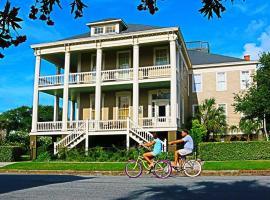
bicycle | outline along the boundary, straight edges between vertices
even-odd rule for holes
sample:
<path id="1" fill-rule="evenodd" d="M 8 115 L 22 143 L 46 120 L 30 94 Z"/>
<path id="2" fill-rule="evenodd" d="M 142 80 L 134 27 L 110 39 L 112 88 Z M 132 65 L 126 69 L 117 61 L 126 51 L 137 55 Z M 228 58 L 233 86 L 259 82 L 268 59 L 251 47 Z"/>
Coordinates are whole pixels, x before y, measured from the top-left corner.
<path id="1" fill-rule="evenodd" d="M 172 166 L 171 164 L 171 173 L 174 169 L 177 172 L 184 172 L 185 175 L 189 177 L 196 177 L 200 175 L 202 170 L 202 168 L 201 164 L 197 159 L 191 160 L 187 160 L 187 156 L 194 154 L 193 153 L 183 156 L 180 157 L 181 163 L 181 165 L 179 166 Z"/>
<path id="2" fill-rule="evenodd" d="M 128 177 L 133 178 L 137 178 L 141 176 L 143 171 L 143 168 L 152 173 L 158 178 L 160 178 L 164 179 L 170 176 L 172 168 L 171 167 L 170 161 L 166 160 L 162 160 L 154 161 L 154 167 L 150 169 L 147 162 L 143 157 L 141 154 L 140 150 L 137 146 L 136 149 L 138 152 L 138 156 L 136 160 L 129 160 L 126 165 L 125 168 L 125 172 Z M 150 149 L 145 146 L 142 146 L 148 149 Z"/>

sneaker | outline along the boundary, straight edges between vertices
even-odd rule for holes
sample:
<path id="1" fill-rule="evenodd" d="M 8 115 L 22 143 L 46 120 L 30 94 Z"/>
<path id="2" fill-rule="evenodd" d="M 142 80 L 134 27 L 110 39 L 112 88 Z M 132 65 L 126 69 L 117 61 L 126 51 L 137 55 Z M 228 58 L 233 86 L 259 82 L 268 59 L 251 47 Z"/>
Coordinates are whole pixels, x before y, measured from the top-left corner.
<path id="1" fill-rule="evenodd" d="M 147 172 L 146 174 L 150 174 L 153 173 L 153 168 L 155 167 L 151 167 Z"/>

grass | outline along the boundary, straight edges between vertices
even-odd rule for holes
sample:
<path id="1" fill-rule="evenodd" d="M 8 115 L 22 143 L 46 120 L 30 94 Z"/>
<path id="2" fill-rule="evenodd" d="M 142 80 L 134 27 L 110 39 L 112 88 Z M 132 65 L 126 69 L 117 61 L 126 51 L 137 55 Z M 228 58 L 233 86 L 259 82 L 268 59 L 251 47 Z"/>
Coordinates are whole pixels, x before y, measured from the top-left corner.
<path id="1" fill-rule="evenodd" d="M 63 170 L 86 171 L 123 171 L 124 169 L 125 163 L 115 163 L 111 162 L 105 163 L 98 163 L 76 162 L 19 162 L 14 164 L 9 165 L 2 168 L 1 169 L 29 170 Z M 203 168 L 205 170 L 266 170 L 270 170 L 270 160 L 265 160 L 261 161 L 209 161 L 204 163 Z"/>

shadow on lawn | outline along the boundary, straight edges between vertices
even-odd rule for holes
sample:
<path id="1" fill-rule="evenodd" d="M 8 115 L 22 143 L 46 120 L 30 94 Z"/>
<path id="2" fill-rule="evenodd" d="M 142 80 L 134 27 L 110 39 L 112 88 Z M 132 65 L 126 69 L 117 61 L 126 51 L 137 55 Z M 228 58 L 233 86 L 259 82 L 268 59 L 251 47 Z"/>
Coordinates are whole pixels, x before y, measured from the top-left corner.
<path id="1" fill-rule="evenodd" d="M 53 184 L 70 182 L 75 181 L 94 178 L 92 177 L 82 177 L 78 176 L 62 175 L 0 175 L 0 194 L 20 190 L 47 185 Z"/>
<path id="2" fill-rule="evenodd" d="M 270 200 L 270 185 L 264 185 L 260 184 L 256 181 L 238 181 L 227 183 L 223 182 L 202 181 L 204 182 L 197 182 L 190 186 L 177 185 L 173 185 L 169 186 L 168 185 L 162 186 L 146 186 L 145 189 L 132 192 L 125 197 L 117 199 L 119 200 L 148 199 L 156 199 L 160 200 L 164 199 L 190 200 L 217 200 L 215 199 L 222 200 Z"/>

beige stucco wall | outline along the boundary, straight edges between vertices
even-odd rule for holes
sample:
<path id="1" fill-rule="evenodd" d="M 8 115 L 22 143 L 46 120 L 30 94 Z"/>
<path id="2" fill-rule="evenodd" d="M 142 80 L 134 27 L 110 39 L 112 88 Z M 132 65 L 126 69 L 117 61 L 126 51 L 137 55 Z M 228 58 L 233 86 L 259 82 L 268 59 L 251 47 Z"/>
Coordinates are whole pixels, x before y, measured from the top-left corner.
<path id="1" fill-rule="evenodd" d="M 190 73 L 194 73 L 202 74 L 202 92 L 196 93 L 192 92 L 192 74 L 189 75 L 190 95 L 190 101 L 189 112 L 192 113 L 192 105 L 197 105 L 204 101 L 205 99 L 214 98 L 216 99 L 216 104 L 227 104 L 227 122 L 229 126 L 235 125 L 238 126 L 241 117 L 241 113 L 235 113 L 233 105 L 234 101 L 234 97 L 237 93 L 241 92 L 240 83 L 240 75 L 241 71 L 245 70 L 245 68 L 250 71 L 251 74 L 255 72 L 256 65 L 251 66 L 249 65 L 245 66 L 241 65 L 239 66 L 231 66 L 226 68 L 222 67 L 218 67 L 209 68 L 204 70 L 198 69 L 193 69 Z M 216 72 L 226 72 L 227 80 L 227 89 L 224 91 L 216 91 Z"/>

